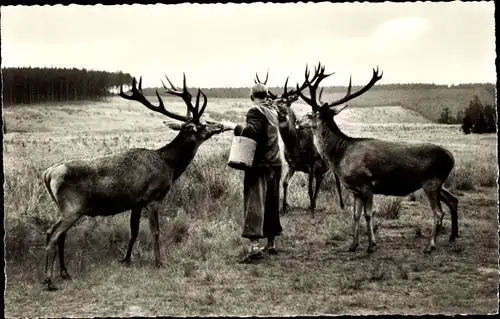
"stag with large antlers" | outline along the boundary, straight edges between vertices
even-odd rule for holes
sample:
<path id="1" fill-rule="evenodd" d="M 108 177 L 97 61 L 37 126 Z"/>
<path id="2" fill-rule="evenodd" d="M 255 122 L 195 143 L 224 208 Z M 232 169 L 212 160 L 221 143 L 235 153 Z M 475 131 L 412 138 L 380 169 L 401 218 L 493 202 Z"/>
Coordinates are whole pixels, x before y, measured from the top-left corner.
<path id="1" fill-rule="evenodd" d="M 313 137 L 313 131 L 309 128 L 298 128 L 296 113 L 291 109 L 292 104 L 298 100 L 300 92 L 308 86 L 306 81 L 297 89 L 288 89 L 288 76 L 284 85 L 284 91 L 279 97 L 271 92 L 268 93 L 273 100 L 278 112 L 279 130 L 281 136 L 284 144 L 284 156 L 288 166 L 288 170 L 283 181 L 283 190 L 282 213 L 286 214 L 288 210 L 287 198 L 289 181 L 296 172 L 302 172 L 308 174 L 308 193 L 310 201 L 310 208 L 312 216 L 314 217 L 317 196 L 325 174 L 329 171 L 329 167 L 322 158 L 314 144 Z M 340 181 L 334 173 L 340 206 L 343 210 L 344 204 L 341 192 Z M 306 78 L 308 78 L 309 72 L 306 68 Z M 313 189 L 314 179 L 316 184 Z"/>
<path id="2" fill-rule="evenodd" d="M 131 209 L 130 225 L 131 233 L 127 251 L 122 262 L 129 265 L 133 246 L 138 234 L 142 208 L 148 207 L 148 214 L 151 230 L 154 240 L 154 249 L 156 265 L 161 266 L 159 238 L 158 208 L 173 184 L 184 171 L 194 157 L 199 146 L 213 135 L 231 129 L 219 123 L 200 121 L 207 104 L 207 98 L 199 88 L 194 106 L 192 102 L 192 97 L 186 87 L 186 79 L 184 74 L 184 86 L 182 90 L 177 89 L 166 77 L 171 87 L 164 86 L 168 94 L 181 97 L 193 116 L 189 118 L 166 109 L 160 95 L 156 92 L 159 103 L 156 107 L 143 96 L 141 87 L 142 77 L 137 88 L 134 77 L 131 91 L 132 95 L 126 95 L 121 86 L 119 94 L 122 98 L 139 102 L 151 110 L 184 123 L 166 123 L 170 128 L 181 131 L 170 143 L 158 149 L 132 148 L 123 153 L 86 160 L 73 160 L 54 165 L 43 172 L 43 179 L 49 194 L 60 212 L 60 219 L 46 232 L 45 278 L 43 282 L 48 290 L 55 289 L 52 279 L 56 250 L 58 250 L 61 277 L 66 279 L 70 277 L 64 263 L 64 246 L 66 234 L 69 228 L 84 215 L 92 217 L 116 215 Z M 200 97 L 203 96 L 203 102 L 200 108 Z"/>
<path id="3" fill-rule="evenodd" d="M 372 207 L 374 194 L 397 196 L 405 196 L 422 188 L 428 198 L 434 218 L 434 223 L 428 244 L 423 252 L 430 253 L 435 247 L 435 243 L 444 215 L 441 205 L 443 201 L 451 211 L 451 233 L 449 239 L 452 243 L 458 236 L 458 199 L 444 188 L 443 184 L 454 167 L 454 157 L 450 152 L 442 147 L 429 143 L 414 144 L 398 142 L 392 142 L 370 138 L 359 138 L 349 137 L 340 130 L 334 119 L 347 105 L 341 105 L 368 91 L 383 76 L 374 68 L 372 78 L 366 86 L 351 94 L 352 84 L 350 80 L 346 95 L 339 100 L 326 103 L 321 101 L 322 89 L 317 99 L 316 93 L 319 83 L 332 74 L 324 74 L 324 67 L 319 64 L 315 70 L 315 78 L 311 81 L 306 77 L 310 94 L 308 98 L 299 91 L 301 98 L 312 107 L 312 112 L 301 119 L 299 126 L 312 128 L 319 151 L 339 178 L 347 190 L 353 193 L 355 200 L 353 216 L 353 240 L 348 251 L 354 251 L 359 245 L 359 222 L 362 210 L 364 212 L 368 235 L 368 252 L 372 252 L 376 244 L 373 228 L 373 216 Z"/>

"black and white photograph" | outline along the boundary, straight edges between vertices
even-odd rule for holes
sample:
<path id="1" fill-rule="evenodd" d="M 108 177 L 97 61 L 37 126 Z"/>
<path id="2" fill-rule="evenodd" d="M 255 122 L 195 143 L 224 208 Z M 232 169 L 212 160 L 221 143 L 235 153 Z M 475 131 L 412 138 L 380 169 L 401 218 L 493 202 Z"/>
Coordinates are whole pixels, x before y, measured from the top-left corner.
<path id="1" fill-rule="evenodd" d="M 200 3 L 108 5 L 1 5 L 1 39 L 5 317 L 79 317 L 260 316 L 496 314 L 499 306 L 499 212 L 495 18 L 495 2 L 436 2 Z"/>

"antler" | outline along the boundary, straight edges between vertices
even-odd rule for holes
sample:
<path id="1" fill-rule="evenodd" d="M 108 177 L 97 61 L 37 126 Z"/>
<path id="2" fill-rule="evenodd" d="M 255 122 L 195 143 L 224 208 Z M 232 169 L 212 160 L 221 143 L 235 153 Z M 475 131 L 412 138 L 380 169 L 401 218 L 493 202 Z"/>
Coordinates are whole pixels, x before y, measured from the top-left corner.
<path id="1" fill-rule="evenodd" d="M 346 95 L 342 98 L 338 100 L 332 102 L 326 103 L 324 103 L 324 106 L 328 108 L 345 103 L 350 100 L 355 98 L 361 95 L 370 89 L 375 83 L 381 79 L 382 79 L 383 73 L 383 72 L 379 74 L 379 68 L 377 65 L 377 69 L 373 69 L 373 72 L 372 77 L 369 83 L 362 88 L 356 92 L 351 94 L 352 84 L 352 77 L 351 75 Z"/>
<path id="2" fill-rule="evenodd" d="M 268 80 L 268 77 L 269 69 L 266 74 L 266 78 L 264 82 L 261 82 L 259 78 L 257 72 L 256 74 L 256 78 L 254 79 L 254 83 L 257 84 L 262 84 L 266 85 Z"/>
<path id="3" fill-rule="evenodd" d="M 138 88 L 136 86 L 136 80 L 137 79 L 133 78 L 131 93 L 132 91 L 132 96 L 126 95 L 123 91 L 123 85 L 120 85 L 120 91 L 119 95 L 124 99 L 137 101 L 141 103 L 149 109 L 153 111 L 158 112 L 171 118 L 181 121 L 187 121 L 188 119 L 187 117 L 171 112 L 165 109 L 163 102 L 160 96 L 156 90 L 156 95 L 159 102 L 159 106 L 155 106 L 146 99 L 142 93 L 142 77 L 140 77 Z"/>
<path id="4" fill-rule="evenodd" d="M 321 100 L 323 89 L 323 87 L 320 91 L 319 96 L 320 97 L 316 98 L 316 92 L 320 82 L 325 78 L 333 74 L 324 74 L 325 67 L 319 63 L 315 70 L 315 74 L 313 80 L 309 81 L 306 67 L 306 81 L 309 88 L 310 94 L 310 98 L 305 97 L 300 91 L 298 92 L 302 99 L 313 108 L 313 111 L 317 111 L 319 109 L 328 109 L 334 106 L 342 104 L 347 102 L 361 95 L 367 91 L 378 81 L 383 77 L 383 71 L 379 76 L 379 68 L 373 69 L 373 73 L 372 78 L 369 83 L 359 90 L 354 93 L 351 93 L 352 85 L 352 77 L 351 77 L 346 95 L 342 98 L 338 100 L 331 102 L 326 103 Z"/>
<path id="5" fill-rule="evenodd" d="M 165 77 L 172 88 L 168 88 L 162 81 L 162 83 L 167 93 L 173 95 L 181 97 L 185 103 L 188 109 L 188 114 L 190 111 L 193 115 L 193 119 L 192 117 L 193 122 L 199 124 L 199 120 L 205 109 L 207 105 L 207 99 L 206 95 L 202 92 L 200 88 L 198 88 L 198 94 L 197 92 L 196 103 L 193 107 L 192 100 L 192 95 L 188 92 L 186 84 L 186 77 L 184 72 L 183 74 L 183 87 L 182 91 L 175 87 L 170 80 L 166 74 Z M 199 104 L 201 94 L 203 97 L 203 104 L 200 110 Z"/>
<path id="6" fill-rule="evenodd" d="M 288 76 L 285 82 L 284 88 L 284 92 L 281 97 L 286 97 L 297 94 L 305 89 L 308 85 L 308 83 L 314 81 L 318 76 L 318 72 L 315 72 L 312 79 L 308 81 L 309 75 L 308 65 L 306 65 L 305 76 L 305 80 L 299 88 L 297 84 L 297 86 L 296 90 L 292 89 L 289 92 L 287 87 L 288 81 Z M 327 75 L 328 76 L 332 74 Z"/>
<path id="7" fill-rule="evenodd" d="M 257 72 L 256 71 L 256 76 L 254 80 L 255 85 L 256 84 L 260 84 L 267 85 L 269 70 L 267 70 L 266 77 L 264 82 L 261 82 L 258 76 Z M 268 96 L 273 100 L 277 99 L 278 97 L 278 96 L 269 90 L 269 88 L 268 88 Z"/>
<path id="8" fill-rule="evenodd" d="M 316 93 L 320 82 L 324 79 L 334 74 L 335 73 L 325 74 L 325 66 L 321 66 L 321 63 L 319 62 L 315 69 L 313 77 L 310 81 L 309 76 L 308 66 L 306 65 L 305 77 L 305 81 L 301 87 L 297 84 L 297 92 L 302 99 L 313 108 L 313 111 L 317 111 L 320 107 L 320 106 L 316 97 Z M 303 95 L 302 91 L 305 86 L 309 87 L 310 98 Z M 322 90 L 321 89 L 320 94 L 320 98 L 321 100 Z"/>

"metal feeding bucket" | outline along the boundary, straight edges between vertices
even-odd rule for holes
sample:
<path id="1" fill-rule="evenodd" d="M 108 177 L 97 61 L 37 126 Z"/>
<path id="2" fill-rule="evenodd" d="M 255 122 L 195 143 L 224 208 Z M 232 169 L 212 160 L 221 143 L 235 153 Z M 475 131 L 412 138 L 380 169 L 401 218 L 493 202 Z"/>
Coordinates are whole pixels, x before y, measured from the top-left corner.
<path id="1" fill-rule="evenodd" d="M 242 136 L 234 136 L 233 138 L 229 156 L 228 165 L 229 167 L 240 170 L 245 170 L 252 167 L 253 162 L 257 143 L 253 140 L 249 138 Z"/>

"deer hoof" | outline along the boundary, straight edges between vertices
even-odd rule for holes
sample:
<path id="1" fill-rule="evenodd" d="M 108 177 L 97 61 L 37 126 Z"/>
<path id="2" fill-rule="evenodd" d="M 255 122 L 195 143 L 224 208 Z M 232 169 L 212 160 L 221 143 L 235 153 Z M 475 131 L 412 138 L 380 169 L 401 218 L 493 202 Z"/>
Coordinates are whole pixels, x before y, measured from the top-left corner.
<path id="1" fill-rule="evenodd" d="M 68 270 L 64 270 L 60 272 L 60 277 L 64 280 L 70 280 L 72 279 L 68 272 L 66 271 Z"/>
<path id="2" fill-rule="evenodd" d="M 46 279 L 42 281 L 42 283 L 44 290 L 49 291 L 54 291 L 58 290 L 58 288 L 54 286 L 51 279 L 47 278 Z"/>
<path id="3" fill-rule="evenodd" d="M 429 245 L 424 249 L 424 253 L 426 254 L 430 254 L 435 248 L 435 246 L 433 245 Z"/>
<path id="4" fill-rule="evenodd" d="M 373 253 L 374 251 L 374 247 L 377 245 L 373 244 L 371 245 L 367 248 L 367 253 Z"/>
<path id="5" fill-rule="evenodd" d="M 357 248 L 359 245 L 360 244 L 351 244 L 351 245 L 348 249 L 349 252 L 354 252 Z"/>
<path id="6" fill-rule="evenodd" d="M 130 266 L 131 262 L 129 258 L 126 258 L 119 260 L 119 264 L 120 263 L 126 266 Z"/>
<path id="7" fill-rule="evenodd" d="M 164 265 L 162 261 L 158 260 L 156 260 L 155 263 L 157 268 L 162 268 Z"/>

